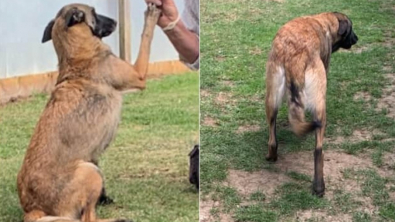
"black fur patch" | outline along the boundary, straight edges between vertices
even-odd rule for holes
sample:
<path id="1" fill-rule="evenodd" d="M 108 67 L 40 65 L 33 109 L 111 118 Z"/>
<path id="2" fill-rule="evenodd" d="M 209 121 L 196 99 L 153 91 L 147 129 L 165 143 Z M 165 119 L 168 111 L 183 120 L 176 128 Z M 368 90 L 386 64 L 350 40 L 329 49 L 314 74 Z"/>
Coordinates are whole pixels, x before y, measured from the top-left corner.
<path id="1" fill-rule="evenodd" d="M 322 126 L 322 125 L 321 121 L 314 121 L 312 122 L 312 126 L 315 130 L 317 128 L 321 128 Z"/>
<path id="2" fill-rule="evenodd" d="M 299 92 L 297 86 L 293 83 L 295 82 L 291 81 L 290 89 L 291 93 L 291 102 L 295 103 L 297 106 L 301 106 L 299 102 L 298 101 L 300 98 Z"/>
<path id="3" fill-rule="evenodd" d="M 195 185 L 198 190 L 199 188 L 199 145 L 195 145 L 191 152 L 189 154 L 190 160 L 189 175 L 189 179 L 190 183 Z"/>

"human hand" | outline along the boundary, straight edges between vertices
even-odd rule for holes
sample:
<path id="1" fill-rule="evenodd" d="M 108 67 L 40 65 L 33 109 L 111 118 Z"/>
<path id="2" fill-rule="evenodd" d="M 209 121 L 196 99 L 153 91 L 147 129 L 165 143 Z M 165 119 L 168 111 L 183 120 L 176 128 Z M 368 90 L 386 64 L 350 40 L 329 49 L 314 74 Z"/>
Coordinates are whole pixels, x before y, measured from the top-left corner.
<path id="1" fill-rule="evenodd" d="M 176 21 L 179 15 L 179 13 L 175 4 L 173 0 L 145 0 L 147 4 L 152 3 L 162 10 L 162 12 L 158 20 L 158 27 L 159 25 L 162 29 L 168 26 L 169 24 L 170 23 Z"/>

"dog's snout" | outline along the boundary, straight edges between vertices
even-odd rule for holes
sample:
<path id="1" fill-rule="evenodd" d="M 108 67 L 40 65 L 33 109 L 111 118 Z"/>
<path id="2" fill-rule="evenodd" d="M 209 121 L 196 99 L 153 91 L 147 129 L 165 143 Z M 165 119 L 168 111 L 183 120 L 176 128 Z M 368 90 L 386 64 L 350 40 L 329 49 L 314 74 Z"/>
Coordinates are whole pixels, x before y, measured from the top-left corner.
<path id="1" fill-rule="evenodd" d="M 117 25 L 117 21 L 116 21 L 112 19 L 111 20 L 109 23 L 110 30 L 113 31 L 116 29 Z"/>
<path id="2" fill-rule="evenodd" d="M 113 29 L 115 29 L 117 25 L 117 21 L 113 20 L 112 19 L 113 25 Z"/>
<path id="3" fill-rule="evenodd" d="M 96 33 L 99 38 L 105 37 L 109 35 L 116 29 L 117 23 L 115 20 L 105 16 L 101 15 L 97 15 L 97 24 L 95 30 Z"/>

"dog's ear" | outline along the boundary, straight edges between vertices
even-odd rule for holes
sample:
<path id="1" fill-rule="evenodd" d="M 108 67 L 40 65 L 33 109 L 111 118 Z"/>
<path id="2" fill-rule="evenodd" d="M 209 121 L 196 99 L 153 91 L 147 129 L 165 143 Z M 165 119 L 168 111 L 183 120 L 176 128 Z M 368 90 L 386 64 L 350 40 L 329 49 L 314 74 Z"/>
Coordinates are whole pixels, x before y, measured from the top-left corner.
<path id="1" fill-rule="evenodd" d="M 65 16 L 65 25 L 66 23 L 67 27 L 70 27 L 76 24 L 83 22 L 85 18 L 85 16 L 84 12 L 75 8 L 68 11 Z"/>
<path id="2" fill-rule="evenodd" d="M 55 22 L 55 19 L 54 19 L 50 21 L 46 27 L 44 31 L 44 34 L 42 39 L 42 43 L 44 43 L 52 39 L 51 33 L 52 33 L 53 26 Z"/>
<path id="3" fill-rule="evenodd" d="M 349 27 L 348 27 L 349 25 L 347 20 L 338 19 L 339 23 L 339 26 L 338 33 L 341 37 L 342 36 L 345 34 L 346 34 L 347 31 Z"/>

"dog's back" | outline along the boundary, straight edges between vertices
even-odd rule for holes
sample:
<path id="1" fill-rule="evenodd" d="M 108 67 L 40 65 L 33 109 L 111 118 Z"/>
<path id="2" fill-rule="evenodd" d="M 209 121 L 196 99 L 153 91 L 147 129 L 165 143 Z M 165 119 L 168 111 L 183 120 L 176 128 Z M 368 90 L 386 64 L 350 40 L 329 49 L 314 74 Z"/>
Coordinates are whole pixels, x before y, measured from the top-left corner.
<path id="1" fill-rule="evenodd" d="M 326 91 L 326 72 L 330 57 L 332 44 L 329 24 L 332 20 L 323 22 L 321 17 L 328 17 L 331 13 L 324 13 L 316 15 L 300 17 L 290 21 L 280 28 L 273 41 L 266 68 L 266 74 L 267 90 L 270 98 L 266 98 L 278 108 L 285 94 L 287 97 L 287 103 L 289 107 L 289 119 L 293 132 L 298 135 L 303 135 L 314 130 L 321 125 L 319 122 L 305 122 L 304 110 L 315 110 L 319 101 L 314 97 L 317 93 L 323 95 Z"/>

